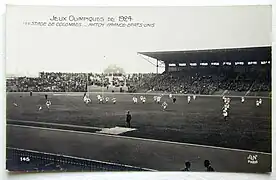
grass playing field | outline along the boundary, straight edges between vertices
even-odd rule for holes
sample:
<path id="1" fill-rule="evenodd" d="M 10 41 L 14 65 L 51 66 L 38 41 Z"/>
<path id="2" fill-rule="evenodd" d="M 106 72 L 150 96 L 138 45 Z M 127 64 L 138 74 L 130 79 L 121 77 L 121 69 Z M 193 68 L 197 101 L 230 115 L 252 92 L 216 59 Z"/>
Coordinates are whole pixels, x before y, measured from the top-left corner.
<path id="1" fill-rule="evenodd" d="M 58 94 L 49 93 L 48 97 L 51 101 L 52 105 L 48 111 L 45 105 L 44 93 L 34 93 L 31 98 L 28 93 L 7 93 L 7 102 L 6 115 L 7 119 L 18 120 L 44 122 L 49 122 L 63 124 L 70 124 L 103 128 L 111 128 L 117 126 L 125 126 L 125 115 L 127 110 L 130 110 L 132 117 L 132 127 L 138 130 L 125 133 L 120 135 L 172 141 L 231 148 L 267 152 L 271 152 L 271 99 L 264 99 L 260 107 L 255 106 L 255 98 L 246 98 L 245 103 L 241 103 L 240 98 L 232 98 L 230 108 L 229 119 L 225 121 L 222 115 L 222 108 L 223 102 L 221 97 L 198 97 L 188 105 L 186 96 L 178 96 L 175 105 L 166 95 L 162 99 L 162 103 L 165 99 L 169 105 L 166 111 L 162 111 L 161 105 L 155 104 L 153 100 L 153 95 L 145 95 L 147 99 L 146 103 L 133 104 L 132 99 L 133 96 L 129 94 L 104 94 L 110 98 L 117 97 L 117 103 L 97 104 L 96 94 L 89 94 L 93 102 L 87 106 L 83 102 L 82 93 Z M 38 110 L 40 105 L 44 106 L 41 111 Z M 17 107 L 13 103 L 18 105 Z"/>

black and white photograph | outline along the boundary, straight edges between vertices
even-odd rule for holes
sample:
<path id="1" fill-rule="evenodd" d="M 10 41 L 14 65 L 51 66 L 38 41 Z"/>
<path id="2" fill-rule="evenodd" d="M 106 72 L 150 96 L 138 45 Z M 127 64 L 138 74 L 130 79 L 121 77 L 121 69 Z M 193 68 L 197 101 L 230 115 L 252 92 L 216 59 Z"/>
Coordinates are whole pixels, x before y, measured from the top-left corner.
<path id="1" fill-rule="evenodd" d="M 272 169 L 272 103 L 271 99 L 272 31 L 272 7 L 267 5 L 155 7 L 108 7 L 7 5 L 5 18 L 6 112 L 6 169 L 10 172 L 76 172 L 153 171 L 262 173 L 270 173 Z"/>

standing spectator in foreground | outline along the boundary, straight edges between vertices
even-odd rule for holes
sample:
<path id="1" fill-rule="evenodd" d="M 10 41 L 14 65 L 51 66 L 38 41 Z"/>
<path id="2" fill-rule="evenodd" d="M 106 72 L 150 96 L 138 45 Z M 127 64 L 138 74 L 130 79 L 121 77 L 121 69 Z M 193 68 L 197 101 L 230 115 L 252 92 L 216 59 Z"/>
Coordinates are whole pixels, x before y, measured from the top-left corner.
<path id="1" fill-rule="evenodd" d="M 130 128 L 130 124 L 132 117 L 130 113 L 130 111 L 128 111 L 126 117 L 126 119 L 127 127 Z"/>
<path id="2" fill-rule="evenodd" d="M 210 172 L 214 171 L 214 169 L 213 169 L 209 160 L 205 160 L 204 162 L 204 166 L 205 166 L 207 171 Z"/>
<path id="3" fill-rule="evenodd" d="M 185 164 L 185 168 L 180 171 L 190 171 L 191 163 L 188 161 L 186 161 Z"/>

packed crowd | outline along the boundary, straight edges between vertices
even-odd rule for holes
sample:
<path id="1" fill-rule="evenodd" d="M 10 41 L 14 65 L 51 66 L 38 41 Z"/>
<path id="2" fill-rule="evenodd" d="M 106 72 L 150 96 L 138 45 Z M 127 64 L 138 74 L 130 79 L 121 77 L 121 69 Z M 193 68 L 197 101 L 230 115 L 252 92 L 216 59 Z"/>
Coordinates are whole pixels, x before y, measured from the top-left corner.
<path id="1" fill-rule="evenodd" d="M 248 73 L 242 73 L 232 72 L 231 74 L 227 73 L 181 72 L 157 74 L 150 73 L 142 74 L 133 74 L 123 75 L 118 78 L 112 76 L 113 80 L 113 84 L 110 83 L 110 77 L 103 74 L 69 73 L 40 73 L 39 77 L 35 78 L 22 77 L 7 79 L 7 91 L 29 92 L 27 91 L 40 92 L 85 92 L 87 89 L 87 85 L 105 86 L 127 86 L 130 92 L 136 92 L 140 90 L 151 91 L 163 91 L 175 93 L 181 93 L 185 94 L 189 93 L 204 94 L 212 94 L 216 91 L 220 90 L 243 91 L 249 91 L 253 92 L 264 91 L 271 91 L 271 76 L 268 72 L 259 73 L 254 72 Z"/>

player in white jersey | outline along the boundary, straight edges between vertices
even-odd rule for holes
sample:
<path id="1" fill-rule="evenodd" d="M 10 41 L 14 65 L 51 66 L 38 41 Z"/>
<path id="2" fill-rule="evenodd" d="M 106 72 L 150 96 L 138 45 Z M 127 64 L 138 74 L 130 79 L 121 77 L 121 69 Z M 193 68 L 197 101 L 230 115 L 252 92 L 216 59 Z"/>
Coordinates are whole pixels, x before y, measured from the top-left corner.
<path id="1" fill-rule="evenodd" d="M 101 97 L 101 95 L 97 95 L 97 96 L 98 101 Z"/>
<path id="2" fill-rule="evenodd" d="M 188 103 L 190 103 L 191 99 L 191 97 L 189 95 L 187 98 Z"/>
<path id="3" fill-rule="evenodd" d="M 169 98 L 172 99 L 172 94 L 169 94 Z"/>
<path id="4" fill-rule="evenodd" d="M 142 101 L 143 105 L 146 101 L 146 97 L 143 97 Z"/>
<path id="5" fill-rule="evenodd" d="M 84 100 L 86 104 L 88 104 L 92 101 L 91 100 L 89 97 L 85 97 L 85 100 Z"/>
<path id="6" fill-rule="evenodd" d="M 138 101 L 138 100 L 134 95 L 133 100 L 133 101 L 135 105 Z"/>
<path id="7" fill-rule="evenodd" d="M 165 111 L 168 105 L 165 101 L 162 103 L 163 111 Z"/>
<path id="8" fill-rule="evenodd" d="M 39 106 L 39 109 L 37 110 L 41 111 L 42 110 L 42 106 Z"/>
<path id="9" fill-rule="evenodd" d="M 228 110 L 230 108 L 230 104 L 226 103 L 225 105 L 224 103 L 224 108 Z"/>
<path id="10" fill-rule="evenodd" d="M 160 104 L 161 98 L 161 96 L 157 96 L 157 100 L 156 100 L 158 104 Z"/>
<path id="11" fill-rule="evenodd" d="M 231 99 L 229 98 L 227 98 L 227 103 L 230 103 Z"/>
<path id="12" fill-rule="evenodd" d="M 142 101 L 144 97 L 142 96 L 140 96 L 140 100 Z"/>
<path id="13" fill-rule="evenodd" d="M 259 107 L 260 103 L 259 104 L 259 100 L 256 100 L 256 106 Z"/>
<path id="14" fill-rule="evenodd" d="M 51 101 L 49 100 L 47 100 L 46 105 L 48 109 L 49 109 L 51 105 Z"/>
<path id="15" fill-rule="evenodd" d="M 16 107 L 17 107 L 19 106 L 15 103 L 12 104 Z"/>
<path id="16" fill-rule="evenodd" d="M 194 94 L 193 96 L 193 100 L 196 100 L 196 95 Z"/>
<path id="17" fill-rule="evenodd" d="M 241 97 L 241 102 L 244 103 L 245 99 L 244 97 Z"/>
<path id="18" fill-rule="evenodd" d="M 153 98 L 154 102 L 157 102 L 157 96 L 154 96 Z"/>
<path id="19" fill-rule="evenodd" d="M 115 97 L 113 98 L 112 99 L 113 104 L 116 104 L 116 98 Z"/>
<path id="20" fill-rule="evenodd" d="M 109 101 L 109 97 L 106 97 L 105 100 L 106 103 L 110 102 Z"/>
<path id="21" fill-rule="evenodd" d="M 99 98 L 99 103 L 102 104 L 103 104 L 104 98 L 102 97 Z"/>
<path id="22" fill-rule="evenodd" d="M 227 109 L 224 109 L 223 112 L 224 119 L 227 120 L 228 114 Z"/>
<path id="23" fill-rule="evenodd" d="M 259 102 L 260 106 L 262 103 L 262 99 L 260 97 Z"/>

